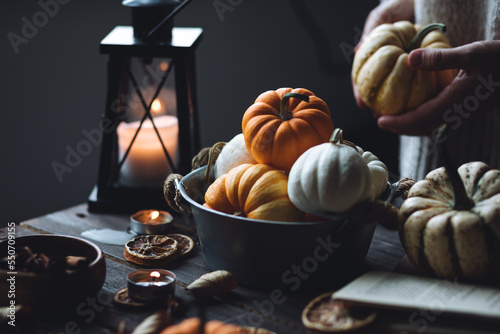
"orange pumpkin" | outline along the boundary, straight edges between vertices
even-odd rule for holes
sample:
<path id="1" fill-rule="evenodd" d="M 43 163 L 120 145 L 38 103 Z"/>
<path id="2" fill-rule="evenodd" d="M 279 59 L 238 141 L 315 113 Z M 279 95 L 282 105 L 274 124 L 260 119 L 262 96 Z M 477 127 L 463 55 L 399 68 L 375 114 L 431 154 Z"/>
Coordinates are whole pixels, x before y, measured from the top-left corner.
<path id="1" fill-rule="evenodd" d="M 188 318 L 177 324 L 169 327 L 163 330 L 160 334 L 199 334 L 200 323 L 201 323 L 199 318 Z M 225 323 L 221 321 L 215 320 L 211 320 L 206 323 L 204 333 L 207 334 L 241 334 L 245 333 L 242 327 L 234 325 Z"/>
<path id="2" fill-rule="evenodd" d="M 258 219 L 278 221 L 303 221 L 304 213 L 297 209 L 290 200 L 287 193 L 288 177 L 283 173 L 267 165 L 261 164 L 244 164 L 234 168 L 228 173 L 221 176 L 208 188 L 205 194 L 205 206 L 215 210 L 230 214 L 239 214 L 254 219 Z"/>
<path id="3" fill-rule="evenodd" d="M 242 129 L 247 149 L 257 162 L 269 165 L 281 170 L 289 171 L 297 158 L 304 152 L 311 147 L 328 141 L 334 128 L 329 109 L 326 103 L 321 99 L 317 97 L 309 90 L 301 88 L 294 89 L 290 88 L 281 88 L 275 91 L 269 91 L 262 93 L 246 111 L 242 121 Z"/>

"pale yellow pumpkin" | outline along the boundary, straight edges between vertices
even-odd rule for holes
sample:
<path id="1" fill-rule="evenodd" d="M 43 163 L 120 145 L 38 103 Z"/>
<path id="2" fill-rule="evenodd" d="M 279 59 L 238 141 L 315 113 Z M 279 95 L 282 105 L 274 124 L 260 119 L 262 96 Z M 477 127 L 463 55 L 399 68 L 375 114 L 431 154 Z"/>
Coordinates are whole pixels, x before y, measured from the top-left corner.
<path id="1" fill-rule="evenodd" d="M 447 85 L 452 81 L 456 74 L 456 70 L 432 71 L 418 70 L 408 64 L 408 56 L 410 51 L 417 48 L 451 48 L 446 36 L 442 32 L 433 30 L 436 26 L 423 27 L 419 25 L 415 25 L 408 21 L 400 21 L 392 24 L 383 24 L 375 28 L 367 37 L 356 52 L 354 59 L 351 75 L 363 102 L 370 108 L 379 115 L 398 114 L 415 108 L 436 95 Z"/>

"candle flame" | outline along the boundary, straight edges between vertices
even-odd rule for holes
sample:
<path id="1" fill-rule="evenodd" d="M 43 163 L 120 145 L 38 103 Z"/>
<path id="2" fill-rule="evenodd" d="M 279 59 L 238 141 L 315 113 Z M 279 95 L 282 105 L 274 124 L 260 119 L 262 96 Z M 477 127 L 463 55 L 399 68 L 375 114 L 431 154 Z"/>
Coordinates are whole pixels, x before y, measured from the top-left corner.
<path id="1" fill-rule="evenodd" d="M 155 113 L 160 113 L 162 109 L 162 105 L 160 101 L 157 99 L 155 99 L 152 104 L 151 107 L 151 111 Z"/>
<path id="2" fill-rule="evenodd" d="M 159 211 L 153 211 L 150 215 L 150 219 L 153 220 L 157 219 L 158 218 L 160 214 Z"/>
<path id="3" fill-rule="evenodd" d="M 166 72 L 168 70 L 169 66 L 168 62 L 164 61 L 163 60 L 160 64 L 160 70 L 164 72 Z"/>
<path id="4" fill-rule="evenodd" d="M 160 278 L 161 274 L 157 271 L 154 271 L 150 273 L 150 276 L 155 279 L 158 278 Z"/>

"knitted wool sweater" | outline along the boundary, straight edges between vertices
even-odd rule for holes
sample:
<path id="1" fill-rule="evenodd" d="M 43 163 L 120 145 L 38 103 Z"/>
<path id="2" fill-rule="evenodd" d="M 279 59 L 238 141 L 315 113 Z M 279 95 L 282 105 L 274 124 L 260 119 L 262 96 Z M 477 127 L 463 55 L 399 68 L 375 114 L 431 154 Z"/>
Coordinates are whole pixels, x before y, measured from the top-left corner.
<path id="1" fill-rule="evenodd" d="M 462 103 L 455 109 L 445 113 L 444 119 L 452 129 L 447 144 L 453 160 L 457 166 L 463 163 L 473 161 L 483 161 L 493 168 L 500 169 L 500 110 L 499 106 L 490 111 L 484 111 L 476 112 L 480 103 L 480 96 L 469 95 L 464 97 Z M 500 39 L 500 0 L 415 0 L 415 22 L 423 25 L 435 22 L 445 23 L 447 27 L 447 36 L 452 46 L 458 46 L 480 40 Z M 401 177 L 411 177 L 418 180 L 423 179 L 428 172 L 439 167 L 435 138 L 429 137 L 407 136 L 400 136 L 400 160 L 399 164 Z M 489 77 L 485 77 L 478 81 L 478 86 L 483 85 L 480 91 L 500 89 L 500 82 L 492 82 Z"/>

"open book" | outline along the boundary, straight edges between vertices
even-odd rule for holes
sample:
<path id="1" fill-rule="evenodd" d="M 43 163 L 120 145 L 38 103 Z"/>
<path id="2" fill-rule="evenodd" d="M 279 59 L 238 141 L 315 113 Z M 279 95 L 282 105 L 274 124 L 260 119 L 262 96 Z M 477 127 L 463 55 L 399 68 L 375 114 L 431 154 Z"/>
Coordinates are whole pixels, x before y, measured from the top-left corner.
<path id="1" fill-rule="evenodd" d="M 365 274 L 334 293 L 334 299 L 354 302 L 358 304 L 383 308 L 414 310 L 424 310 L 438 314 L 451 314 L 464 316 L 479 317 L 500 322 L 500 288 L 467 284 L 441 279 L 402 274 L 393 272 L 372 271 Z M 497 331 L 500 333 L 500 323 Z"/>

